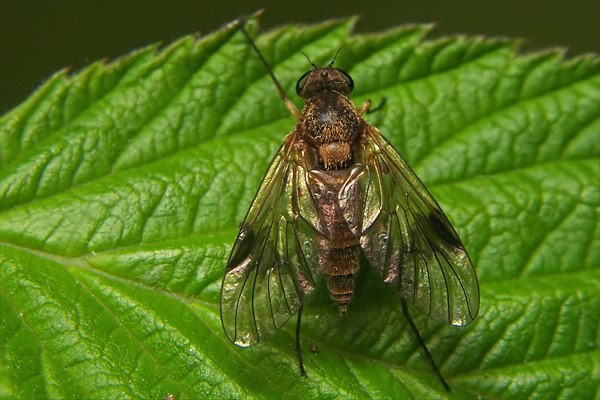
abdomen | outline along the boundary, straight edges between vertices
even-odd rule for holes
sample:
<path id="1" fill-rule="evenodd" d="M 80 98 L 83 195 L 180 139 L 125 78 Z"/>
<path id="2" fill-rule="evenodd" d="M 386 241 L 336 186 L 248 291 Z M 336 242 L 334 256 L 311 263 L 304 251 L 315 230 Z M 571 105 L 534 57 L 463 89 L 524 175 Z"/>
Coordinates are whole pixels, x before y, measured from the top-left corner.
<path id="1" fill-rule="evenodd" d="M 345 313 L 348 305 L 352 300 L 354 292 L 356 279 L 359 269 L 359 246 L 355 245 L 346 247 L 331 247 L 331 242 L 324 240 L 320 245 L 320 249 L 321 253 L 319 262 L 325 276 L 328 289 L 331 299 L 338 304 L 341 313 Z"/>
<path id="2" fill-rule="evenodd" d="M 313 176 L 315 184 L 311 191 L 320 215 L 320 231 L 323 235 L 318 239 L 319 259 L 319 264 L 324 274 L 331 299 L 338 304 L 342 313 L 346 310 L 353 297 L 355 287 L 356 277 L 359 270 L 360 243 L 359 239 L 351 230 L 340 205 L 339 192 L 350 174 L 351 169 L 340 171 L 321 171 Z M 352 200 L 345 207 L 360 207 L 360 196 L 353 196 Z"/>

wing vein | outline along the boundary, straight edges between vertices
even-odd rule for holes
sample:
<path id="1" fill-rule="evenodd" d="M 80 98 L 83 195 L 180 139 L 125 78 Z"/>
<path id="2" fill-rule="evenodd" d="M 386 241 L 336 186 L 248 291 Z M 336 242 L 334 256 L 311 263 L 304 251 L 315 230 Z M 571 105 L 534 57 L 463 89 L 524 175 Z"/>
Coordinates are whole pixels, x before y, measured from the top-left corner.
<path id="1" fill-rule="evenodd" d="M 449 291 L 448 280 L 445 271 L 438 257 L 436 249 L 432 246 L 430 241 L 422 226 L 419 222 L 411 205 L 411 202 L 408 202 L 408 207 L 411 214 L 412 214 L 417 227 L 423 236 L 436 261 L 440 271 L 444 280 L 444 285 L 446 288 L 446 296 L 448 316 L 448 321 L 451 321 L 450 290 Z M 429 263 L 425 262 L 426 269 L 428 270 L 428 277 L 430 277 L 429 270 Z M 430 302 L 430 312 L 431 310 L 431 306 L 432 302 Z M 432 292 L 430 288 L 430 296 Z"/>

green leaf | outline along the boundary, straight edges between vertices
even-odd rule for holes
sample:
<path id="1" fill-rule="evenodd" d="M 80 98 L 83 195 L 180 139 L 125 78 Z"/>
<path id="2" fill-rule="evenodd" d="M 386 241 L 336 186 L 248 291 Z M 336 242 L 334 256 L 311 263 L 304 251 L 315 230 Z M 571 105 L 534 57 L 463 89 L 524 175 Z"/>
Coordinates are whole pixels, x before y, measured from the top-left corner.
<path id="1" fill-rule="evenodd" d="M 513 42 L 468 36 L 424 40 L 430 26 L 408 26 L 377 34 L 353 35 L 353 20 L 339 20 L 311 26 L 286 26 L 256 39 L 290 95 L 298 77 L 310 67 L 300 50 L 323 65 L 343 46 L 336 64 L 351 74 L 355 82 L 354 102 L 388 100 L 383 110 L 368 116 L 413 166 L 451 218 L 471 254 L 481 282 L 481 311 L 469 327 L 457 328 L 433 322 L 413 310 L 417 325 L 453 391 L 445 393 L 404 321 L 397 295 L 368 275 L 345 319 L 338 317 L 335 306 L 316 298 L 306 309 L 301 333 L 308 378 L 299 377 L 295 352 L 293 321 L 269 341 L 250 349 L 236 348 L 224 336 L 219 319 L 219 284 L 231 244 L 263 174 L 281 141 L 295 126 L 264 69 L 241 33 L 232 26 L 200 38 L 186 37 L 163 49 L 152 45 L 110 63 L 98 62 L 75 74 L 57 73 L 24 103 L 0 119 L 0 163 L 1 315 L 0 396 L 14 398 L 162 398 L 168 393 L 183 398 L 574 398 L 597 398 L 600 381 L 600 231 L 600 60 L 594 55 L 565 60 L 558 50 L 519 56 Z"/>

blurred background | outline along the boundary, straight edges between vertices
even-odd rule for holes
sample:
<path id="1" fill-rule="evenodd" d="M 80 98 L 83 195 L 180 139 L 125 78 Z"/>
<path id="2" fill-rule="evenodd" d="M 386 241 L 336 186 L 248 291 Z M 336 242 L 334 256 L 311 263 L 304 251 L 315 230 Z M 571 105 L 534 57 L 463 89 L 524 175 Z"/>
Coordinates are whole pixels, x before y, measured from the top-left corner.
<path id="1" fill-rule="evenodd" d="M 298 0 L 232 1 L 218 0 L 186 1 L 182 0 L 168 1 L 146 0 L 88 2 L 71 0 L 38 1 L 0 0 L 0 11 L 0 115 L 15 107 L 53 73 L 65 67 L 76 70 L 98 59 L 111 59 L 137 48 L 156 42 L 167 43 L 189 33 L 208 33 L 240 15 L 249 14 L 260 8 L 266 8 L 261 24 L 263 30 L 294 22 L 308 23 L 341 16 L 360 15 L 357 32 L 375 32 L 405 23 L 434 22 L 438 25 L 429 37 L 460 33 L 525 38 L 523 50 L 532 51 L 550 47 L 567 47 L 569 56 L 592 52 L 600 53 L 600 0 L 510 0 L 493 2 L 470 0 L 443 1 L 439 0 L 409 1 L 395 0 Z"/>

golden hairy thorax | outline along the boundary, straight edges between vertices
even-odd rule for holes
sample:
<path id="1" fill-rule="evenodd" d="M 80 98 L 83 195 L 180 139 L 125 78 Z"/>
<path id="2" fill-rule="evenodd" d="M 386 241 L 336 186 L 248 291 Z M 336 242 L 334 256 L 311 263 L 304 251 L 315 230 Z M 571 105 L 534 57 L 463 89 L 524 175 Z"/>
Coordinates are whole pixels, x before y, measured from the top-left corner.
<path id="1" fill-rule="evenodd" d="M 325 170 L 334 170 L 346 168 L 353 162 L 352 148 L 359 135 L 361 125 L 364 123 L 347 97 L 335 91 L 323 91 L 306 100 L 300 123 L 304 128 L 304 140 L 317 151 L 317 155 Z"/>

